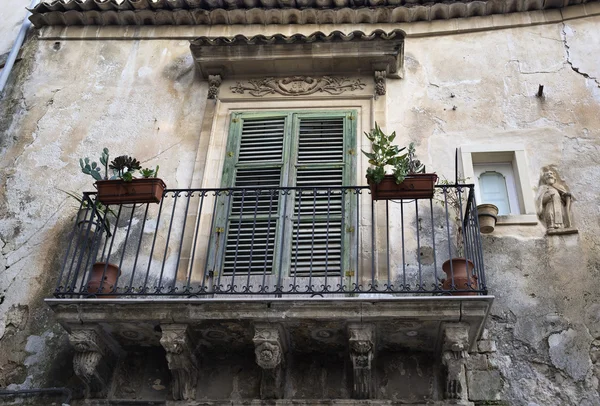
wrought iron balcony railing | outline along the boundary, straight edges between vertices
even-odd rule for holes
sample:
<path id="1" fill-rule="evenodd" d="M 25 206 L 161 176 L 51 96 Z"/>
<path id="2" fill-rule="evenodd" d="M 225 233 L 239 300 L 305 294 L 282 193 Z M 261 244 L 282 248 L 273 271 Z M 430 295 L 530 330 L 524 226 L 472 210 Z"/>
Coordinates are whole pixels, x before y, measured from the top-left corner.
<path id="1" fill-rule="evenodd" d="M 253 295 L 279 297 L 290 295 L 324 296 L 374 294 L 403 295 L 470 295 L 487 294 L 481 244 L 473 185 L 437 185 L 434 199 L 372 201 L 368 187 L 319 187 L 203 189 L 166 190 L 160 204 L 114 205 L 106 207 L 96 202 L 96 193 L 84 193 L 83 198 L 58 278 L 55 296 L 60 298 L 116 297 L 131 298 L 151 296 L 223 298 L 236 295 Z M 457 256 L 464 259 L 449 262 L 442 267 L 442 263 Z M 461 263 L 468 268 L 466 273 L 459 270 Z"/>

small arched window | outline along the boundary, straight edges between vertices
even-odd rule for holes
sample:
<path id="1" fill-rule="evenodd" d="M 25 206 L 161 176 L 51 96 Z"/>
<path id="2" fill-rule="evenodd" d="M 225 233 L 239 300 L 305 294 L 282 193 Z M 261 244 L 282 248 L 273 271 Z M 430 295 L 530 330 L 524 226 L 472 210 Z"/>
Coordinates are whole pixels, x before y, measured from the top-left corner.
<path id="1" fill-rule="evenodd" d="M 510 214 L 510 205 L 506 183 L 506 181 L 503 175 L 494 171 L 486 171 L 481 174 L 479 178 L 479 184 L 481 193 L 482 203 L 490 203 L 498 206 L 498 215 L 506 215 Z"/>
<path id="2" fill-rule="evenodd" d="M 515 184 L 514 175 L 511 165 L 506 163 L 495 163 L 493 164 L 480 164 L 474 165 L 474 170 L 477 180 L 476 188 L 478 204 L 482 204 L 487 203 L 496 205 L 499 210 L 499 215 L 513 215 L 521 213 L 518 196 Z"/>

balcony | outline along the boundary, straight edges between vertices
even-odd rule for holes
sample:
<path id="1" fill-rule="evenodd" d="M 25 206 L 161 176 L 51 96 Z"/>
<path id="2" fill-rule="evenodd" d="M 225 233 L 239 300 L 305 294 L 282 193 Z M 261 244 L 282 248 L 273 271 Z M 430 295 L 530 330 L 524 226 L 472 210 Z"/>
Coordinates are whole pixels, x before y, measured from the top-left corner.
<path id="1" fill-rule="evenodd" d="M 345 351 L 352 337 L 369 337 L 377 351 L 413 351 L 440 353 L 448 325 L 461 325 L 467 330 L 466 346 L 472 347 L 481 334 L 493 297 L 488 297 L 473 185 L 446 185 L 437 187 L 434 199 L 372 201 L 368 187 L 318 187 L 166 190 L 160 204 L 98 206 L 95 193 L 85 193 L 68 244 L 53 299 L 46 300 L 69 333 L 75 347 L 91 337 L 115 354 L 133 346 L 162 346 L 169 353 L 167 341 L 172 328 L 182 340 L 194 343 L 190 348 L 204 347 L 224 351 L 242 352 L 259 345 L 265 328 L 283 353 L 307 353 L 321 347 Z M 472 265 L 472 278 L 466 281 L 459 278 L 453 262 L 445 273 L 441 264 L 453 257 L 465 257 Z M 101 397 L 103 384 L 88 378 L 89 392 Z M 281 398 L 276 389 L 261 387 L 260 397 Z M 176 399 L 191 399 L 179 383 L 172 396 Z M 372 397 L 371 390 L 354 388 L 355 397 Z M 192 351 L 185 356 L 195 359 Z"/>

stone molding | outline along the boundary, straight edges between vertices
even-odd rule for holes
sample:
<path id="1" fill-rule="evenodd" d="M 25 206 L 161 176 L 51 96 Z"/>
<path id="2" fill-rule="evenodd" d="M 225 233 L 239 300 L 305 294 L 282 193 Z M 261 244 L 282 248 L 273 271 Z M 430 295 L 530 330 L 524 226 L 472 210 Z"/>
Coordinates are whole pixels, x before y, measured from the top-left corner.
<path id="1" fill-rule="evenodd" d="M 285 96 L 305 96 L 317 93 L 326 93 L 332 95 L 339 95 L 345 92 L 351 92 L 357 90 L 362 90 L 366 85 L 359 79 L 352 79 L 345 77 L 335 77 L 325 76 L 321 77 L 301 76 L 291 76 L 293 77 L 275 78 L 271 77 L 262 79 L 252 80 L 245 82 L 237 82 L 235 86 L 230 86 L 231 93 L 242 94 L 246 92 L 255 97 L 261 97 L 268 95 L 279 94 Z"/>
<path id="2" fill-rule="evenodd" d="M 68 336 L 70 344 L 72 345 L 76 352 L 73 358 L 73 366 L 75 374 L 84 382 L 87 397 L 94 396 L 102 397 L 107 395 L 108 389 L 112 375 L 120 354 L 120 348 L 99 326 L 94 327 L 84 327 L 71 330 Z"/>
<path id="3" fill-rule="evenodd" d="M 372 325 L 356 324 L 350 324 L 348 327 L 350 356 L 353 366 L 354 373 L 353 390 L 353 397 L 359 399 L 370 399 L 372 391 L 372 378 L 371 376 L 375 345 L 374 339 L 374 329 Z"/>
<path id="4" fill-rule="evenodd" d="M 172 380 L 171 385 L 173 398 L 176 400 L 188 400 L 195 399 L 196 393 L 196 385 L 198 378 L 198 362 L 195 353 L 188 331 L 188 326 L 184 324 L 161 324 L 162 334 L 160 342 L 166 352 L 167 362 L 172 375 Z"/>

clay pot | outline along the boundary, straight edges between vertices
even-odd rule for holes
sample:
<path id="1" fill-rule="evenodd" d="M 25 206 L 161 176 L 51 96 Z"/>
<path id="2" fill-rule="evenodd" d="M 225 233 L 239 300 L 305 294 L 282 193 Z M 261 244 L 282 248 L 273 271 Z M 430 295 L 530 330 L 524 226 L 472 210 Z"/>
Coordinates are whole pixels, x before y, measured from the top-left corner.
<path id="1" fill-rule="evenodd" d="M 434 193 L 434 186 L 437 180 L 437 174 L 415 174 L 407 175 L 404 181 L 400 184 L 396 184 L 395 179 L 393 175 L 385 175 L 384 179 L 378 184 L 369 182 L 369 184 L 373 200 L 407 199 L 428 198 L 432 198 Z"/>
<path id="2" fill-rule="evenodd" d="M 162 199 L 164 191 L 166 187 L 165 183 L 159 178 L 145 178 L 141 179 L 134 179 L 130 181 L 116 180 L 111 180 L 97 181 L 95 185 L 98 191 L 97 196 L 98 201 L 105 205 L 116 204 L 131 204 L 154 203 L 159 203 Z"/>
<path id="3" fill-rule="evenodd" d="M 110 293 L 115 290 L 117 280 L 121 273 L 118 266 L 116 265 L 104 262 L 98 262 L 93 265 L 90 278 L 87 285 L 87 289 L 88 293 L 93 294 L 99 293 L 100 285 L 102 283 L 102 290 L 101 294 Z M 116 296 L 110 296 L 102 295 L 97 298 L 113 298 Z M 104 280 L 102 282 L 102 277 L 104 274 Z"/>
<path id="4" fill-rule="evenodd" d="M 498 207 L 492 204 L 482 204 L 477 206 L 478 220 L 479 222 L 480 232 L 485 234 L 493 232 L 497 221 Z"/>
<path id="5" fill-rule="evenodd" d="M 442 270 L 447 274 L 447 279 L 442 280 L 442 288 L 449 291 L 452 287 L 452 277 L 453 275 L 455 288 L 461 290 L 478 289 L 477 276 L 473 274 L 474 266 L 473 262 L 464 258 L 454 258 L 443 263 Z M 469 296 L 475 296 L 479 294 L 476 292 L 459 292 L 451 291 L 450 295 Z"/>

